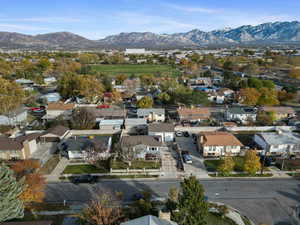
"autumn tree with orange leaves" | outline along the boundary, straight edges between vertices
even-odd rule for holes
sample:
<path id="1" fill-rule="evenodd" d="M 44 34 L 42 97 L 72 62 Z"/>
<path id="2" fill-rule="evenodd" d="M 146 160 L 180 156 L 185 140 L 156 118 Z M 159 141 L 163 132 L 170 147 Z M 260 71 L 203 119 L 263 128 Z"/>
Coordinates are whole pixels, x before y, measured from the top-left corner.
<path id="1" fill-rule="evenodd" d="M 21 200 L 23 200 L 23 201 L 28 208 L 31 202 L 32 203 L 39 203 L 43 201 L 45 195 L 44 190 L 46 182 L 44 176 L 40 173 L 38 171 L 40 167 L 40 163 L 36 160 L 22 160 L 24 161 L 19 161 L 15 163 L 12 167 L 12 169 L 15 173 L 16 179 L 18 180 L 22 179 L 26 178 L 25 179 L 26 188 L 20 196 Z"/>

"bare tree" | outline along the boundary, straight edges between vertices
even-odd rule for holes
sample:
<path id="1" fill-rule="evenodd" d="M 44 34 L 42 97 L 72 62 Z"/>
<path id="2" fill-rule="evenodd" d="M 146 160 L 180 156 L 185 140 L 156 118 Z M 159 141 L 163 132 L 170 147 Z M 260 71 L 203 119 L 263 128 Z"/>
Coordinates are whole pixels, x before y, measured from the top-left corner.
<path id="1" fill-rule="evenodd" d="M 127 163 L 130 167 L 133 160 L 134 161 L 135 160 L 137 156 L 137 152 L 135 151 L 134 147 L 130 146 L 121 146 L 121 143 L 118 143 L 116 146 L 116 157 L 122 161 Z"/>
<path id="2" fill-rule="evenodd" d="M 79 215 L 80 220 L 83 224 L 98 225 L 118 225 L 122 222 L 126 220 L 126 218 L 122 209 L 121 206 L 120 200 L 114 195 L 108 192 L 103 192 L 105 193 L 102 193 L 91 201 L 83 210 Z"/>

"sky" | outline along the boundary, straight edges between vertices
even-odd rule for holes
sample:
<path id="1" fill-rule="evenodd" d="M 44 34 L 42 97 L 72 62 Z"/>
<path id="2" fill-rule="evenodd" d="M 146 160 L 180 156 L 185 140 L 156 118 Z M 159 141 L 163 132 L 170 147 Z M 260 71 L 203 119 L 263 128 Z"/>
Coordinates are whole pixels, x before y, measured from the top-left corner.
<path id="1" fill-rule="evenodd" d="M 0 21 L 0 31 L 16 32 L 35 35 L 45 33 L 65 31 L 72 32 L 90 39 L 98 40 L 105 37 L 123 32 L 142 32 L 169 33 L 187 32 L 193 29 L 199 29 L 205 31 L 228 28 L 229 27 L 233 28 L 244 25 L 257 25 L 262 23 L 280 21 L 300 21 L 300 0 L 1 0 Z"/>

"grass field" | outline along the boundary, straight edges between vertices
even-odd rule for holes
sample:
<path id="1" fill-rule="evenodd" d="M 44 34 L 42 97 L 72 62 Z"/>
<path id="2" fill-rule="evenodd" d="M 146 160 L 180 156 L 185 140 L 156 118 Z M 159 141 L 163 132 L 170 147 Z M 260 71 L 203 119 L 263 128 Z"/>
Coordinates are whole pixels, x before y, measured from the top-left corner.
<path id="1" fill-rule="evenodd" d="M 92 66 L 93 70 L 104 73 L 110 75 L 112 75 L 125 74 L 129 76 L 133 74 L 135 75 L 139 75 L 150 74 L 156 75 L 171 76 L 175 76 L 179 75 L 179 71 L 178 71 L 174 68 L 168 65 L 156 65 L 146 64 L 136 65 L 126 64 L 122 64 L 120 65 L 96 65 Z"/>

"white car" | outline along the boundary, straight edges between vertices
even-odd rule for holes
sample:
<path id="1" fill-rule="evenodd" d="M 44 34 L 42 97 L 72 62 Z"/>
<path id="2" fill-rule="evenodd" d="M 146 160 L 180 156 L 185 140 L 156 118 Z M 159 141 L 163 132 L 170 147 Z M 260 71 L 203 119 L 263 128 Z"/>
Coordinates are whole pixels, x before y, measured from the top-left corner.
<path id="1" fill-rule="evenodd" d="M 176 131 L 175 134 L 177 137 L 182 137 L 183 136 L 183 132 L 179 131 Z"/>

